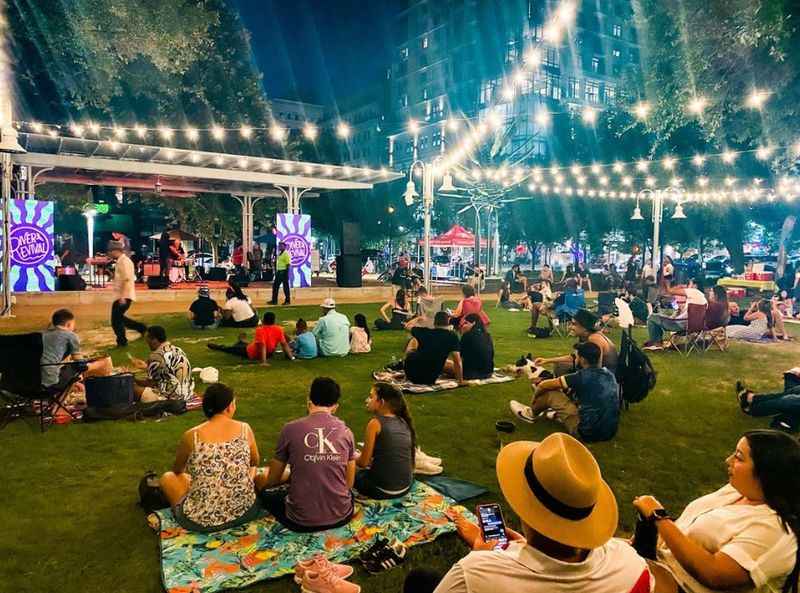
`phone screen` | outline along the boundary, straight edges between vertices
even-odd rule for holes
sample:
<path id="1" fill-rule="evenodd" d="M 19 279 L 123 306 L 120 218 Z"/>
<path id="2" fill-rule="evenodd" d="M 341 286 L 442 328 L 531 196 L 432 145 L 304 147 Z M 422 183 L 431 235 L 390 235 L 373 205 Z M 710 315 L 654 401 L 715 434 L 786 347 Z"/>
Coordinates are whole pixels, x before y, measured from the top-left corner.
<path id="1" fill-rule="evenodd" d="M 497 542 L 495 549 L 507 547 L 508 541 L 504 522 L 499 504 L 478 505 L 477 513 L 484 541 L 493 541 Z"/>

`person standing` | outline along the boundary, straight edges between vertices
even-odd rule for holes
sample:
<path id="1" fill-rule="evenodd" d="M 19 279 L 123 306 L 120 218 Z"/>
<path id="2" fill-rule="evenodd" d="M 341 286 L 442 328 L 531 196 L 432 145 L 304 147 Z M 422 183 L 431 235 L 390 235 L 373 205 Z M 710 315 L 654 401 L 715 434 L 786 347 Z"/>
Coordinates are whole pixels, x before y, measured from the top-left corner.
<path id="1" fill-rule="evenodd" d="M 248 259 L 250 267 L 250 271 L 255 281 L 261 280 L 262 269 L 263 265 L 263 252 L 258 242 L 254 243 L 250 252 L 248 255 Z"/>
<path id="2" fill-rule="evenodd" d="M 111 311 L 111 324 L 116 337 L 116 342 L 119 347 L 127 346 L 128 342 L 126 335 L 126 329 L 131 329 L 143 335 L 147 329 L 145 325 L 127 317 L 125 314 L 136 299 L 135 288 L 135 272 L 133 262 L 124 252 L 124 247 L 122 243 L 117 241 L 110 241 L 107 248 L 108 254 L 116 263 L 113 283 L 114 299 Z"/>
<path id="3" fill-rule="evenodd" d="M 279 254 L 276 259 L 275 277 L 273 281 L 271 305 L 278 305 L 278 294 L 281 284 L 283 284 L 284 300 L 283 305 L 291 305 L 289 281 L 289 272 L 291 264 L 291 256 L 284 242 L 280 242 L 278 246 Z"/>
<path id="4" fill-rule="evenodd" d="M 160 268 L 159 273 L 160 277 L 168 279 L 169 273 L 170 251 L 171 243 L 170 237 L 168 232 L 164 229 L 159 239 L 159 244 L 158 251 Z"/>

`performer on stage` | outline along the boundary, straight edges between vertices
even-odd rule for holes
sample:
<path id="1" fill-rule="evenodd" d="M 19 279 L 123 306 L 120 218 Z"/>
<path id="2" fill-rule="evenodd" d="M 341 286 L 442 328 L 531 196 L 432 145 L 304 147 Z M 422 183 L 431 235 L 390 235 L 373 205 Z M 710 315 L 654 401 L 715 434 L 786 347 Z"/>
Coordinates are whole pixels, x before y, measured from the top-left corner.
<path id="1" fill-rule="evenodd" d="M 159 239 L 159 245 L 158 249 L 160 269 L 159 274 L 162 278 L 168 278 L 169 273 L 170 251 L 171 242 L 168 231 L 164 229 Z"/>

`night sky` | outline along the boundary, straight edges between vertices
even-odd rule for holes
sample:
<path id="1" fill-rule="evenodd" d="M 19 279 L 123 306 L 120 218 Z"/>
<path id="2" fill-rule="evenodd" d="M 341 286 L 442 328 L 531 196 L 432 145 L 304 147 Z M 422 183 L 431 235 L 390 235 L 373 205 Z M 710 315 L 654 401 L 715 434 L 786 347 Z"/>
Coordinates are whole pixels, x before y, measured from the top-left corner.
<path id="1" fill-rule="evenodd" d="M 391 54 L 390 22 L 404 0 L 234 0 L 239 8 L 244 24 L 252 34 L 252 45 L 257 63 L 264 75 L 264 85 L 268 96 L 278 98 L 294 98 L 331 105 L 365 90 L 382 76 Z"/>

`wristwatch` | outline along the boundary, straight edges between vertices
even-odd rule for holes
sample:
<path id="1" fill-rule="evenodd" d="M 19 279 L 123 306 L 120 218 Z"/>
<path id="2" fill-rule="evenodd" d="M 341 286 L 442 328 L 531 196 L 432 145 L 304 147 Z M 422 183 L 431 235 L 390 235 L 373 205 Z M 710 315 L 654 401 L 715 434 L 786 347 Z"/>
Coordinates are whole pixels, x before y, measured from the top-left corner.
<path id="1" fill-rule="evenodd" d="M 672 518 L 669 514 L 666 509 L 662 507 L 663 508 L 658 508 L 653 511 L 650 517 L 652 521 L 656 522 L 660 520 L 667 519 L 672 520 Z"/>

